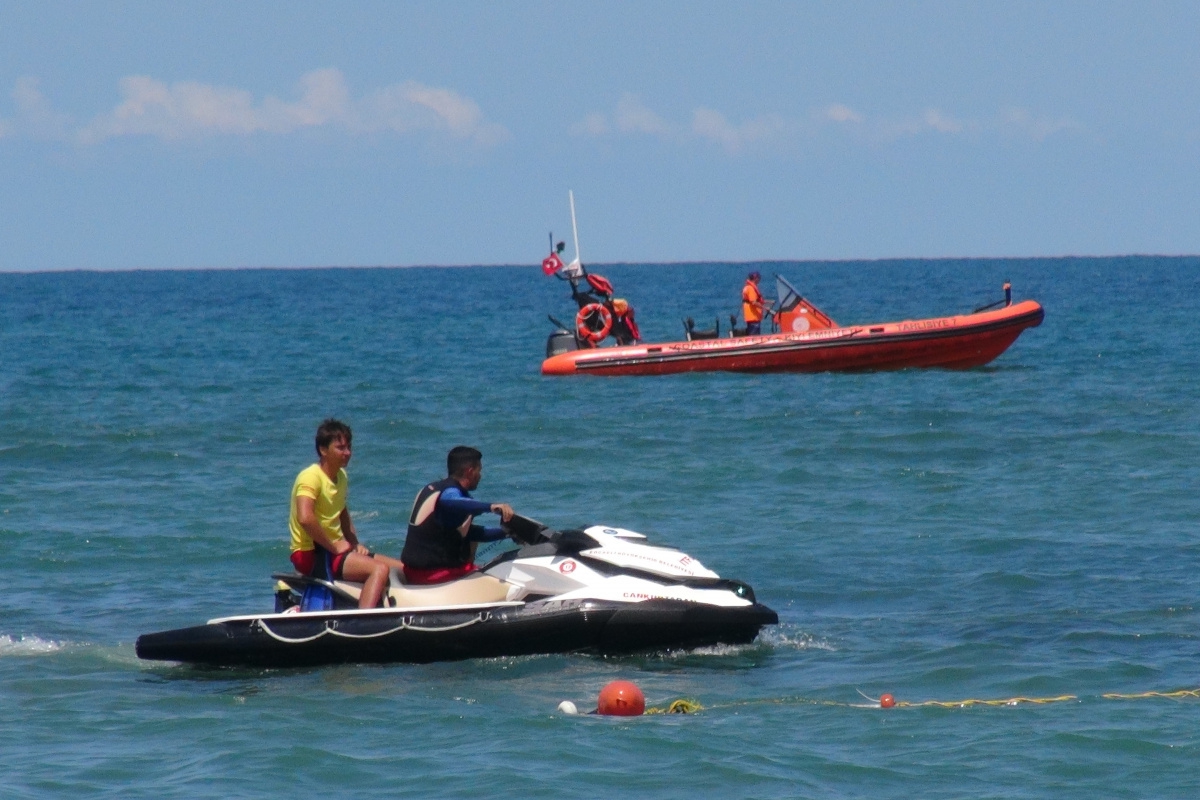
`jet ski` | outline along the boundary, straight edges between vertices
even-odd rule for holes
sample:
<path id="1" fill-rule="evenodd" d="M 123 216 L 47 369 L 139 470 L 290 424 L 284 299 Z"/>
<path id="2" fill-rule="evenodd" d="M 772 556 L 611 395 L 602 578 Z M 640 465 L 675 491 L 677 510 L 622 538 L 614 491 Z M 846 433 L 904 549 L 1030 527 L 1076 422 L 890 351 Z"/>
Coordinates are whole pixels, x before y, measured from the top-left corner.
<path id="1" fill-rule="evenodd" d="M 393 569 L 382 608 L 357 609 L 360 584 L 292 574 L 276 574 L 297 596 L 323 589 L 332 597 L 331 607 L 305 611 L 306 603 L 281 612 L 216 618 L 204 625 L 141 635 L 136 642 L 136 654 L 143 659 L 220 666 L 291 667 L 347 663 L 415 663 L 535 654 L 583 652 L 603 655 L 753 642 L 762 627 L 779 623 L 777 613 L 758 602 L 749 584 L 723 578 L 680 550 L 651 545 L 643 533 L 604 525 L 558 531 L 532 519 L 516 515 L 503 527 L 519 547 L 504 552 L 476 572 L 455 581 L 433 585 L 410 585 Z"/>

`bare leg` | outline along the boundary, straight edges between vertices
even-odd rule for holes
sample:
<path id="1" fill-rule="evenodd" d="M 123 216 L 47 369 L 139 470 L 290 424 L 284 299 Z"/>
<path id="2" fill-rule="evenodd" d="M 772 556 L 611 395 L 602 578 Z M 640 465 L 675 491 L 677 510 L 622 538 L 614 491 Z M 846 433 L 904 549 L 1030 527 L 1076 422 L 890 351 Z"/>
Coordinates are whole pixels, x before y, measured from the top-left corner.
<path id="1" fill-rule="evenodd" d="M 403 564 L 400 560 L 377 553 L 372 556 L 375 561 L 381 561 L 390 568 L 403 569 Z"/>
<path id="2" fill-rule="evenodd" d="M 345 559 L 342 570 L 343 578 L 350 581 L 363 582 L 363 587 L 359 601 L 359 609 L 378 607 L 383 590 L 387 583 L 389 566 L 384 560 L 361 555 L 357 553 L 350 553 Z"/>

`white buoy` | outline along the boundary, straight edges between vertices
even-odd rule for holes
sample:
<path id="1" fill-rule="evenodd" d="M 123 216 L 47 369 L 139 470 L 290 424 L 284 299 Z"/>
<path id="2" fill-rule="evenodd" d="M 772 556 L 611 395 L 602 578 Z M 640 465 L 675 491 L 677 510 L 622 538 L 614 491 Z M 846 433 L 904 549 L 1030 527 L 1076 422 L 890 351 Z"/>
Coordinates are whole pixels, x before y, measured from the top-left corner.
<path id="1" fill-rule="evenodd" d="M 575 704 L 570 701 L 564 700 L 557 707 L 559 711 L 566 715 L 576 715 L 579 713 Z"/>

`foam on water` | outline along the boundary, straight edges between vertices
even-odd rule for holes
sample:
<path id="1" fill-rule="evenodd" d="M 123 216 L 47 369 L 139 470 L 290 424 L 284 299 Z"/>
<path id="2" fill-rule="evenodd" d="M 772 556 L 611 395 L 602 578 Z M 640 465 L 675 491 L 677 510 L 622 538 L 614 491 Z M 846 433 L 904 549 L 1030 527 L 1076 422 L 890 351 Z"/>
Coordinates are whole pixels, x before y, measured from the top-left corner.
<path id="1" fill-rule="evenodd" d="M 60 651 L 66 646 L 60 642 L 45 640 L 35 636 L 14 636 L 3 634 L 0 638 L 0 657 L 27 656 L 36 656 L 52 654 Z"/>

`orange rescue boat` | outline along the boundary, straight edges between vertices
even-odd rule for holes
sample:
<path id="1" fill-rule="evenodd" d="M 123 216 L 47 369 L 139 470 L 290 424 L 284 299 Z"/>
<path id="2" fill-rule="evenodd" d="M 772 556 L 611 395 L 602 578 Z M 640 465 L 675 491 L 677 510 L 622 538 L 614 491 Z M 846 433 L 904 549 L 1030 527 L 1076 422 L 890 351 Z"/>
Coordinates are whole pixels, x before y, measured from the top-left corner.
<path id="1" fill-rule="evenodd" d="M 1037 327 L 1045 317 L 1043 307 L 1032 299 L 1012 304 L 1010 284 L 1005 284 L 1005 300 L 964 315 L 841 327 L 798 293 L 785 279 L 776 275 L 780 288 L 780 302 L 773 319 L 780 332 L 760 335 L 719 337 L 719 330 L 697 331 L 688 324 L 686 341 L 601 348 L 562 346 L 569 335 L 565 330 L 551 336 L 542 370 L 544 375 L 657 375 L 696 371 L 781 372 L 864 371 L 928 368 L 966 369 L 987 364 L 1004 352 L 1026 328 Z M 577 346 L 587 344 L 574 337 Z"/>

